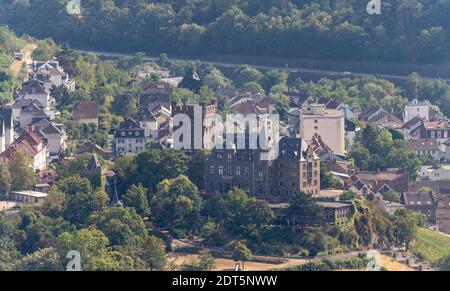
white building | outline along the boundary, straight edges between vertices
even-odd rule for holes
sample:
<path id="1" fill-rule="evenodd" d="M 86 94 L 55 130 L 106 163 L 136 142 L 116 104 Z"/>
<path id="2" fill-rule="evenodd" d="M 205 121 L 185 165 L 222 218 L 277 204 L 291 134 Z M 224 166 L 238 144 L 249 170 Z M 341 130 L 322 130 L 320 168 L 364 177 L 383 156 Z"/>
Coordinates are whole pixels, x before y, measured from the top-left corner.
<path id="1" fill-rule="evenodd" d="M 117 156 L 128 155 L 133 156 L 138 154 L 144 150 L 146 141 L 145 135 L 145 131 L 133 118 L 128 118 L 117 128 L 114 136 L 115 146 L 115 155 Z"/>
<path id="2" fill-rule="evenodd" d="M 450 181 L 450 164 L 443 164 L 439 165 L 427 166 L 422 166 L 419 173 L 419 177 L 420 179 L 424 179 L 432 181 Z"/>
<path id="3" fill-rule="evenodd" d="M 420 102 L 416 99 L 414 99 L 414 100 L 405 106 L 404 119 L 405 123 L 409 121 L 415 117 L 418 117 L 425 121 L 429 121 L 429 105 L 426 103 Z"/>
<path id="4" fill-rule="evenodd" d="M 309 140 L 316 135 L 321 136 L 323 140 L 331 149 L 335 154 L 345 154 L 345 120 L 343 112 L 339 110 L 328 109 L 323 105 L 309 105 L 303 107 L 300 111 L 300 135 L 302 139 Z"/>

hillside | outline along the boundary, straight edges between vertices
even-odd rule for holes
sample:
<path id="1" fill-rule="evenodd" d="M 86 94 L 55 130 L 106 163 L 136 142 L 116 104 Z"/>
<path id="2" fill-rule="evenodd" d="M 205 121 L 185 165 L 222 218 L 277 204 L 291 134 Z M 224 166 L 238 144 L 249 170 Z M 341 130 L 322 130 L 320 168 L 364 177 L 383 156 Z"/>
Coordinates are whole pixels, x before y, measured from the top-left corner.
<path id="1" fill-rule="evenodd" d="M 235 0 L 196 0 L 82 1 L 82 16 L 68 15 L 65 8 L 66 1 L 53 0 L 43 1 L 20 1 L 6 0 L 0 2 L 0 23 L 6 23 L 20 34 L 25 33 L 41 38 L 52 37 L 56 40 L 67 42 L 73 46 L 95 49 L 113 49 L 119 51 L 143 51 L 154 54 L 163 52 L 180 55 L 233 54 L 259 56 L 274 56 L 347 60 L 357 60 L 428 63 L 449 61 L 450 33 L 450 0 L 433 0 L 383 1 L 381 15 L 369 15 L 366 11 L 367 0 L 332 1 L 288 0 L 283 1 Z"/>
<path id="2" fill-rule="evenodd" d="M 416 242 L 413 248 L 414 253 L 425 259 L 433 264 L 437 264 L 442 257 L 447 256 L 450 252 L 450 237 L 431 230 L 425 229 L 419 229 L 419 230 Z"/>

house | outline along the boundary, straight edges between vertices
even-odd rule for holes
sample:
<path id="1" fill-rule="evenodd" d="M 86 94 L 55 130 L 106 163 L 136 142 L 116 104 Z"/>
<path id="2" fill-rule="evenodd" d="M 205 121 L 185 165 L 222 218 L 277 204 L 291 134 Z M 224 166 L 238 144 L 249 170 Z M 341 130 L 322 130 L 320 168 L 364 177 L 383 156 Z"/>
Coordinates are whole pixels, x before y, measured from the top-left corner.
<path id="1" fill-rule="evenodd" d="M 90 153 L 95 153 L 100 156 L 104 159 L 106 160 L 110 160 L 112 157 L 112 153 L 109 151 L 104 149 L 95 143 L 95 141 L 94 141 L 86 143 L 82 146 L 76 151 L 76 155 L 80 155 Z"/>
<path id="2" fill-rule="evenodd" d="M 449 121 L 426 121 L 428 122 L 423 122 L 421 126 L 415 129 L 412 133 L 417 136 L 421 139 L 436 139 L 440 144 L 446 142 L 450 137 L 450 126 Z"/>
<path id="3" fill-rule="evenodd" d="M 146 142 L 145 131 L 133 118 L 129 118 L 121 123 L 119 127 L 116 130 L 114 136 L 115 152 L 115 156 L 129 155 L 133 156 L 138 154 L 143 151 L 144 151 Z"/>
<path id="4" fill-rule="evenodd" d="M 299 117 L 300 121 L 300 137 L 305 140 L 317 135 L 322 137 L 324 142 L 328 145 L 333 152 L 339 154 L 345 154 L 345 119 L 343 113 L 338 110 L 328 109 L 323 105 L 310 105 L 301 108 Z"/>
<path id="5" fill-rule="evenodd" d="M 54 98 L 50 96 L 50 88 L 45 87 L 45 83 L 37 80 L 31 80 L 24 83 L 21 90 L 18 93 L 15 99 L 16 101 L 22 99 L 36 100 L 43 106 L 43 110 L 49 111 L 54 107 L 55 103 Z"/>
<path id="6" fill-rule="evenodd" d="M 386 128 L 391 128 L 395 129 L 398 128 L 402 128 L 403 124 L 402 118 L 391 112 L 386 111 L 382 107 L 378 109 L 376 108 L 369 108 L 361 112 L 358 117 L 359 119 L 372 124 Z"/>
<path id="7" fill-rule="evenodd" d="M 71 80 L 68 75 L 59 64 L 59 62 L 55 60 L 51 60 L 43 62 L 37 60 L 33 64 L 33 71 L 30 75 L 30 80 L 36 80 L 41 82 L 48 83 L 50 87 L 53 86 L 57 87 L 64 86 L 70 91 L 75 91 L 75 80 Z"/>
<path id="8" fill-rule="evenodd" d="M 140 85 L 141 91 L 138 96 L 138 103 L 140 108 L 151 108 L 149 109 L 155 108 L 158 104 L 170 110 L 171 112 L 171 100 L 170 96 L 172 89 L 170 85 L 166 84 L 162 84 L 154 82 L 145 81 Z"/>
<path id="9" fill-rule="evenodd" d="M 420 155 L 427 155 L 431 157 L 431 158 L 435 160 L 439 160 L 443 154 L 440 147 L 438 141 L 435 139 L 430 139 L 412 139 L 408 141 L 408 146 L 410 150 Z"/>
<path id="10" fill-rule="evenodd" d="M 22 109 L 19 116 L 20 128 L 24 129 L 25 128 L 30 127 L 33 123 L 35 121 L 41 119 L 46 119 L 50 118 L 44 110 L 39 105 L 39 104 L 33 101 L 27 106 Z"/>
<path id="11" fill-rule="evenodd" d="M 326 219 L 328 225 L 344 226 L 348 224 L 350 217 L 352 213 L 353 205 L 350 203 L 328 202 L 317 202 L 318 205 L 324 208 Z"/>
<path id="12" fill-rule="evenodd" d="M 437 199 L 436 200 L 436 224 L 438 228 L 438 230 L 447 234 L 450 234 L 450 196 L 446 195 L 438 195 Z"/>
<path id="13" fill-rule="evenodd" d="M 414 117 L 404 124 L 402 128 L 404 137 L 405 137 L 405 140 L 413 139 L 415 138 L 416 140 L 419 136 L 419 131 L 415 130 L 422 126 L 423 122 L 424 122 L 421 118 L 416 116 L 417 117 Z"/>
<path id="14" fill-rule="evenodd" d="M 27 191 L 11 191 L 8 196 L 9 200 L 17 202 L 25 203 L 29 203 L 42 204 L 46 198 L 47 198 L 48 194 L 40 192 L 32 191 Z"/>
<path id="15" fill-rule="evenodd" d="M 436 224 L 436 210 L 435 199 L 433 195 L 433 192 L 429 191 L 421 191 L 417 192 L 404 192 L 402 195 L 402 199 L 406 208 L 413 211 L 418 212 L 426 216 L 428 223 L 432 224 Z"/>
<path id="16" fill-rule="evenodd" d="M 303 192 L 318 196 L 320 189 L 320 163 L 319 159 L 305 141 L 298 138 L 282 138 L 279 142 L 279 156 L 273 160 L 261 159 L 262 155 L 271 152 L 273 146 L 266 150 L 260 149 L 250 149 L 248 136 L 242 141 L 245 145 L 244 149 L 237 148 L 235 143 L 232 147 L 228 146 L 223 149 L 214 148 L 206 163 L 205 170 L 205 191 L 209 194 L 217 192 L 225 193 L 234 188 L 245 189 L 251 196 L 277 203 L 287 201 L 294 193 Z"/>
<path id="17" fill-rule="evenodd" d="M 9 162 L 19 151 L 28 154 L 32 158 L 33 162 L 33 166 L 34 170 L 43 170 L 47 167 L 49 154 L 48 151 L 48 145 L 44 141 L 37 133 L 27 129 L 22 132 L 22 133 L 13 143 L 10 147 L 0 154 L 0 161 L 4 164 Z"/>
<path id="18" fill-rule="evenodd" d="M 391 189 L 399 193 L 403 192 L 408 191 L 408 185 L 409 177 L 405 170 L 391 169 L 390 170 L 375 172 L 359 172 L 352 175 L 352 181 L 356 181 L 359 180 L 366 185 L 373 189 L 378 186 L 383 184 L 387 184 Z"/>
<path id="19" fill-rule="evenodd" d="M 141 127 L 145 130 L 145 136 L 146 138 L 150 138 L 156 140 L 158 140 L 158 135 L 159 125 L 158 120 L 152 113 L 149 108 L 145 108 L 141 107 L 135 115 L 133 115 L 133 119 L 137 121 Z"/>
<path id="20" fill-rule="evenodd" d="M 73 104 L 73 119 L 75 123 L 80 124 L 94 124 L 98 127 L 98 109 L 97 102 L 95 101 L 80 101 Z"/>
<path id="21" fill-rule="evenodd" d="M 354 142 L 360 129 L 356 124 L 356 123 L 348 119 L 345 119 L 345 137 L 348 142 L 349 142 L 351 146 Z"/>
<path id="22" fill-rule="evenodd" d="M 3 106 L 1 107 L 0 108 L 0 152 L 2 152 L 6 150 L 12 143 L 14 139 L 14 125 L 12 113 L 12 107 L 10 106 Z"/>
<path id="23" fill-rule="evenodd" d="M 64 154 L 67 147 L 66 142 L 67 136 L 65 131 L 62 126 L 58 126 L 51 122 L 48 126 L 35 128 L 40 131 L 39 132 L 43 134 L 44 139 L 48 145 L 48 149 L 51 160 L 55 160 L 59 161 Z"/>
<path id="24" fill-rule="evenodd" d="M 325 97 L 321 97 L 317 100 L 317 104 L 321 105 L 325 105 L 327 109 L 335 109 L 339 110 L 343 112 L 345 118 L 350 120 L 355 119 L 357 119 L 357 115 L 355 113 L 353 108 L 352 108 L 348 105 L 336 100 L 330 99 Z"/>
<path id="25" fill-rule="evenodd" d="M 429 104 L 424 102 L 420 102 L 416 99 L 415 99 L 411 101 L 413 102 L 408 103 L 405 107 L 404 118 L 404 122 L 408 122 L 409 121 L 416 117 L 420 118 L 421 120 L 428 121 L 430 117 L 429 108 Z"/>
<path id="26" fill-rule="evenodd" d="M 436 164 L 431 166 L 424 168 L 426 169 L 420 169 L 424 172 L 420 172 L 419 176 L 423 179 L 426 179 L 431 181 L 435 181 L 450 180 L 450 164 Z"/>

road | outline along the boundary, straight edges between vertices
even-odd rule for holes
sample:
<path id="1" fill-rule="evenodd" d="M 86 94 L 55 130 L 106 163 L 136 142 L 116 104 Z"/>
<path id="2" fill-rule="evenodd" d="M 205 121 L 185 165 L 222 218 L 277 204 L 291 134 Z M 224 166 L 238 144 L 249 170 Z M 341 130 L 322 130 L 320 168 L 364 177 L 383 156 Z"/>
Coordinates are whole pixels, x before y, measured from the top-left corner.
<path id="1" fill-rule="evenodd" d="M 24 63 L 28 66 L 28 69 L 30 72 L 33 61 L 32 58 L 32 53 L 37 47 L 37 45 L 29 43 L 23 48 L 22 48 L 21 52 L 25 54 L 25 58 L 21 60 L 20 61 L 15 59 L 11 65 L 10 66 L 9 70 L 16 76 L 18 76 L 21 70 Z M 24 77 L 27 78 L 27 77 L 28 76 Z"/>
<path id="2" fill-rule="evenodd" d="M 291 73 L 306 74 L 311 74 L 318 75 L 322 77 L 355 77 L 364 77 L 376 75 L 379 78 L 395 81 L 401 81 L 403 82 L 407 80 L 409 74 L 405 75 L 385 74 L 370 73 L 350 72 L 346 74 L 340 71 L 313 69 L 307 69 L 290 64 L 289 67 L 283 66 L 252 65 L 252 67 L 262 70 L 283 70 Z M 170 58 L 170 60 L 177 61 L 192 61 L 199 60 L 202 64 L 215 66 L 229 68 L 235 68 L 244 65 L 244 63 L 223 62 L 208 60 L 200 58 L 191 59 L 187 58 Z M 120 58 L 131 57 L 135 56 L 131 54 L 115 53 L 100 51 L 76 50 L 83 54 L 92 53 L 98 55 L 96 56 L 111 58 Z M 146 56 L 145 61 L 155 61 L 159 59 L 159 57 Z M 444 80 L 450 83 L 450 79 L 440 78 Z M 436 78 L 432 78 L 424 77 L 424 79 L 438 79 Z"/>

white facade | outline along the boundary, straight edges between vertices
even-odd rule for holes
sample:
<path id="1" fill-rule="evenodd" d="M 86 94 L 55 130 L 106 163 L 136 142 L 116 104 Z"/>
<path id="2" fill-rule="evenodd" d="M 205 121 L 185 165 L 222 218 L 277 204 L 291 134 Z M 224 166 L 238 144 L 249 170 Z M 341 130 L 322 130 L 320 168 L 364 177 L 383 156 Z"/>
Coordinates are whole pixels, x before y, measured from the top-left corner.
<path id="1" fill-rule="evenodd" d="M 419 176 L 421 179 L 425 179 L 433 181 L 450 181 L 450 164 L 444 164 L 446 165 L 434 166 L 422 166 L 420 170 Z"/>
<path id="2" fill-rule="evenodd" d="M 329 146 L 334 153 L 339 154 L 345 154 L 345 120 L 343 112 L 336 110 L 326 109 L 325 105 L 311 105 L 305 106 L 300 110 L 300 135 L 303 140 L 310 140 L 315 135 L 320 135 L 325 144 Z"/>
<path id="3" fill-rule="evenodd" d="M 124 155 L 133 156 L 138 154 L 143 151 L 144 151 L 145 147 L 145 139 L 143 138 L 116 138 L 116 143 L 115 141 L 117 155 Z"/>
<path id="4" fill-rule="evenodd" d="M 421 103 L 416 99 L 413 100 L 413 101 L 405 106 L 404 121 L 405 123 L 409 121 L 415 117 L 418 117 L 424 120 L 424 121 L 428 121 L 429 119 L 429 105 L 425 103 Z"/>

